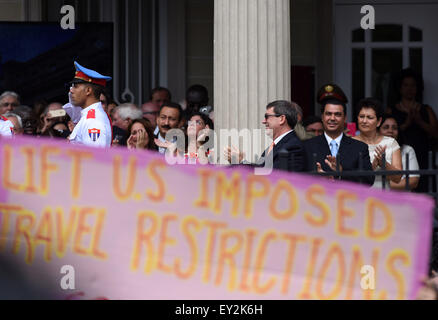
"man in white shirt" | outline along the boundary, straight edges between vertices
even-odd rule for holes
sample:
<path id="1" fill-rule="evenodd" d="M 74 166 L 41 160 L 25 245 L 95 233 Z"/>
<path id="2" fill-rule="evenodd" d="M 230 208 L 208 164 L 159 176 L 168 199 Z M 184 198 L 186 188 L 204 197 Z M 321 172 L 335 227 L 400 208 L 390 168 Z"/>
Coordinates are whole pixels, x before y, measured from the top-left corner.
<path id="1" fill-rule="evenodd" d="M 72 80 L 70 89 L 72 105 L 77 106 L 82 108 L 80 121 L 76 126 L 69 138 L 71 143 L 80 144 L 93 147 L 110 148 L 112 141 L 112 131 L 111 122 L 108 116 L 104 110 L 100 101 L 100 96 L 107 82 L 113 79 L 110 77 L 104 76 L 92 70 L 83 67 L 75 61 L 76 73 L 74 79 Z"/>

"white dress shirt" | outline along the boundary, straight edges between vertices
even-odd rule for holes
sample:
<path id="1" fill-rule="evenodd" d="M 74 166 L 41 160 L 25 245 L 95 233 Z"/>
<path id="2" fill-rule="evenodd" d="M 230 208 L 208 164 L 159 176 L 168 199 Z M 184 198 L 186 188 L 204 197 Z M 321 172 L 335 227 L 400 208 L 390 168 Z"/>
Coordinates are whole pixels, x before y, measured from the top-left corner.
<path id="1" fill-rule="evenodd" d="M 287 132 L 280 136 L 276 139 L 274 141 L 275 145 L 278 145 L 284 137 L 288 135 L 290 133 L 294 131 L 295 130 L 291 130 Z"/>
<path id="2" fill-rule="evenodd" d="M 329 147 L 330 148 L 332 140 L 333 142 L 334 140 L 337 144 L 338 149 L 337 147 L 338 153 L 340 148 L 340 144 L 341 142 L 343 137 L 343 133 L 338 137 L 335 139 L 333 139 L 330 137 L 325 133 L 324 134 L 326 139 Z"/>

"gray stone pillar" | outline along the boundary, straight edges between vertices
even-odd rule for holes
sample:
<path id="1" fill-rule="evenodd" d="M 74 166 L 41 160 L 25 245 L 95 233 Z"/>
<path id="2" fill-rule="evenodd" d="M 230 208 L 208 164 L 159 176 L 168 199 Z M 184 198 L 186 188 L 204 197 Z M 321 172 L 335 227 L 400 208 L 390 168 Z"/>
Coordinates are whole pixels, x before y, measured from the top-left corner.
<path id="1" fill-rule="evenodd" d="M 215 0 L 214 75 L 215 125 L 217 129 L 262 129 L 261 121 L 268 103 L 280 99 L 290 100 L 291 95 L 290 0 Z M 260 150 L 253 149 L 253 153 L 260 154 Z"/>

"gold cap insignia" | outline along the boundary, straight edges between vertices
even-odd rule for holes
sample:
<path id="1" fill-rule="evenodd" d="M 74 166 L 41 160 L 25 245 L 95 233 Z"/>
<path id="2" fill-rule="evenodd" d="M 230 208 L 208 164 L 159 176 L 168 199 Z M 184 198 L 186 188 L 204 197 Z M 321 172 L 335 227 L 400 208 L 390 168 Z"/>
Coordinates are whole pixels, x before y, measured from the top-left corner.
<path id="1" fill-rule="evenodd" d="M 325 87 L 325 91 L 328 93 L 332 93 L 334 90 L 333 86 L 329 85 Z"/>

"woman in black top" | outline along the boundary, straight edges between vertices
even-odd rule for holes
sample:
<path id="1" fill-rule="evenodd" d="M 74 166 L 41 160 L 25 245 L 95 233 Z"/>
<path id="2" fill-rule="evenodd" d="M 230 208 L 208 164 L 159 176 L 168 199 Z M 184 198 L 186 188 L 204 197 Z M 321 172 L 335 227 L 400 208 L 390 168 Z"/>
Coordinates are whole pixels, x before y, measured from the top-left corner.
<path id="1" fill-rule="evenodd" d="M 419 163 L 420 169 L 428 169 L 428 152 L 432 150 L 432 144 L 434 139 L 438 139 L 438 122 L 435 114 L 433 110 L 430 106 L 421 103 L 424 88 L 422 78 L 415 73 L 412 69 L 406 69 L 402 71 L 400 85 L 400 102 L 393 107 L 388 109 L 388 113 L 393 115 L 396 120 L 400 123 L 400 133 L 403 137 L 405 143 L 413 147 L 416 153 Z M 422 176 L 416 192 L 428 192 L 428 180 L 426 176 Z"/>

